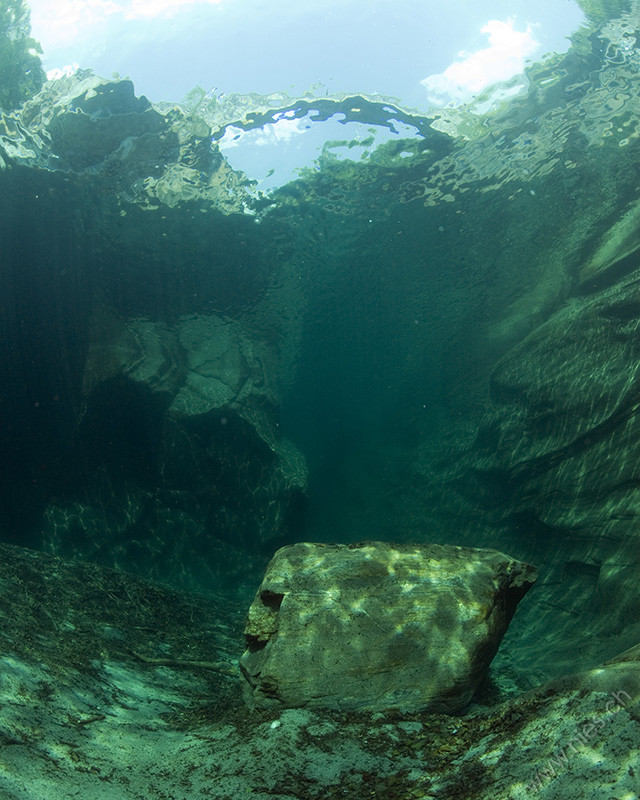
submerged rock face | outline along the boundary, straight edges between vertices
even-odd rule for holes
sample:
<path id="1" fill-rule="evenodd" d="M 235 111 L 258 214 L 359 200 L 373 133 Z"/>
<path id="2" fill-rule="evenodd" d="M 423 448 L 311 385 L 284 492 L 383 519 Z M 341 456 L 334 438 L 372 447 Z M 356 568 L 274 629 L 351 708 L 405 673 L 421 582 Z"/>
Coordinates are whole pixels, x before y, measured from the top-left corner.
<path id="1" fill-rule="evenodd" d="M 302 501 L 307 473 L 300 453 L 279 436 L 278 417 L 287 380 L 291 381 L 305 309 L 306 277 L 314 258 L 325 258 L 305 224 L 298 234 L 289 217 L 257 220 L 243 211 L 250 198 L 245 178 L 227 164 L 204 121 L 174 107 L 161 112 L 136 95 L 129 81 L 108 81 L 83 73 L 48 84 L 25 107 L 0 120 L 0 192 L 8 208 L 0 223 L 3 251 L 0 359 L 6 388 L 1 399 L 0 536 L 21 537 L 60 555 L 89 558 L 192 588 L 209 588 L 215 575 L 246 575 L 253 554 L 298 538 L 288 524 Z"/>
<path id="2" fill-rule="evenodd" d="M 42 540 L 46 550 L 88 559 L 195 589 L 231 581 L 250 566 L 254 558 L 295 536 L 305 499 L 307 472 L 304 458 L 294 445 L 279 435 L 277 420 L 279 397 L 274 350 L 236 320 L 213 314 L 181 318 L 173 325 L 139 319 L 124 323 L 104 315 L 94 321 L 94 339 L 88 353 L 83 382 L 84 414 L 78 430 L 76 460 L 85 466 L 72 483 L 74 490 L 62 493 L 45 509 Z"/>
<path id="3" fill-rule="evenodd" d="M 606 608 L 608 612 L 589 622 L 589 631 L 623 635 L 623 646 L 638 641 L 640 594 L 637 582 L 629 578 L 640 570 L 637 536 L 640 475 L 640 389 L 638 382 L 640 307 L 639 270 L 633 269 L 624 275 L 609 274 L 610 285 L 585 285 L 580 296 L 566 304 L 503 357 L 494 368 L 490 381 L 490 407 L 481 421 L 475 442 L 459 460 L 451 494 L 463 499 L 469 516 L 481 509 L 484 523 L 491 529 L 511 531 L 544 551 L 551 588 L 574 576 L 572 591 L 561 590 L 555 602 L 562 601 L 564 613 L 579 618 L 579 629 L 583 629 L 585 616 Z M 549 628 L 543 613 L 531 622 Z"/>
<path id="4" fill-rule="evenodd" d="M 413 711 L 424 709 L 453 712 L 466 706 L 485 674 L 520 600 L 536 579 L 536 569 L 495 550 L 436 545 L 401 545 L 378 542 L 367 542 L 355 545 L 298 544 L 280 549 L 272 560 L 250 609 L 245 631 L 248 646 L 241 660 L 247 704 L 261 708 L 296 707 Z"/>
<path id="5" fill-rule="evenodd" d="M 3 253 L 0 359 L 7 388 L 0 402 L 0 536 L 29 541 L 59 555 L 91 560 L 207 593 L 218 583 L 246 580 L 255 566 L 252 589 L 276 547 L 298 538 L 306 484 L 305 457 L 280 434 L 279 414 L 295 365 L 304 299 L 292 238 L 287 223 L 258 225 L 248 210 L 250 181 L 226 162 L 206 123 L 181 106 L 160 110 L 135 93 L 130 81 L 105 81 L 86 72 L 49 83 L 28 103 L 0 121 L 0 195 L 10 199 L 0 224 Z"/>

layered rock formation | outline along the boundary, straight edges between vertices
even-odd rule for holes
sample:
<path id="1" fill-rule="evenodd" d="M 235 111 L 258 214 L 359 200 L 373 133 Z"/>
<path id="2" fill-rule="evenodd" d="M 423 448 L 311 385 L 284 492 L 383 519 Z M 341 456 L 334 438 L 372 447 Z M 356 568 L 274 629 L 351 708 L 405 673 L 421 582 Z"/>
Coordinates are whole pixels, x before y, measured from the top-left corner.
<path id="1" fill-rule="evenodd" d="M 555 640 L 551 648 L 560 671 L 569 667 L 575 651 L 569 642 L 583 638 L 586 624 L 590 633 L 583 652 L 595 657 L 634 644 L 640 632 L 640 595 L 635 577 L 640 569 L 637 535 L 638 501 L 638 416 L 640 401 L 637 378 L 639 309 L 638 272 L 633 260 L 581 292 L 506 354 L 494 367 L 489 382 L 489 407 L 482 417 L 467 450 L 442 472 L 448 476 L 448 491 L 438 494 L 441 513 L 468 520 L 467 535 L 472 542 L 495 543 L 497 533 L 503 542 L 516 544 L 528 558 L 545 558 L 546 582 L 533 604 L 529 623 L 542 636 Z M 561 617 L 566 639 L 562 641 L 552 627 Z"/>

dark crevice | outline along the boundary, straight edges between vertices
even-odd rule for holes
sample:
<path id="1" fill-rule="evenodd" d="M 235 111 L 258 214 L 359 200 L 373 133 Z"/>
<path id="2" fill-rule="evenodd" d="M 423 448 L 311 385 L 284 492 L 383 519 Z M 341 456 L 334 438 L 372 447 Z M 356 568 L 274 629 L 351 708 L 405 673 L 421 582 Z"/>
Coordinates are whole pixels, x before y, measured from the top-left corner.
<path id="1" fill-rule="evenodd" d="M 285 594 L 277 593 L 267 590 L 260 593 L 260 599 L 264 606 L 275 612 L 279 611 Z"/>
<path id="2" fill-rule="evenodd" d="M 246 650 L 247 649 L 249 653 L 254 653 L 258 652 L 262 650 L 266 647 L 267 641 L 260 639 L 256 636 L 247 634 L 245 637 Z"/>

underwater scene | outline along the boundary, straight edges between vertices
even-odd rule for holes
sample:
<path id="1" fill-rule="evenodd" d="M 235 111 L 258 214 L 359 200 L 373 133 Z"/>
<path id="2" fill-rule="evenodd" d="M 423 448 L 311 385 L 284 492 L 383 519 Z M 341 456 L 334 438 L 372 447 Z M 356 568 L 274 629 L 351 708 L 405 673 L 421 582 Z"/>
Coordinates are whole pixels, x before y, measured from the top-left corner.
<path id="1" fill-rule="evenodd" d="M 0 0 L 0 800 L 639 800 L 640 790 L 640 1 L 632 0 L 310 0 Z"/>

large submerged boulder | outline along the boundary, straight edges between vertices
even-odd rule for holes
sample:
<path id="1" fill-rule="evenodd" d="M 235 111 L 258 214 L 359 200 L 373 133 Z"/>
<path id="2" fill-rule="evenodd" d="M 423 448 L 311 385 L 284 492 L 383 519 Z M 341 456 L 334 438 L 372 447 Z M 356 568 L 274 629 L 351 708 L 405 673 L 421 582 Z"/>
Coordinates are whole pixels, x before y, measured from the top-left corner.
<path id="1" fill-rule="evenodd" d="M 535 568 L 497 551 L 431 544 L 405 545 L 376 542 L 349 545 L 300 543 L 280 549 L 272 560 L 250 609 L 245 630 L 247 648 L 241 660 L 246 701 L 252 707 L 320 707 L 337 709 L 458 711 L 467 705 L 485 674 L 519 602 L 537 578 Z"/>
<path id="2" fill-rule="evenodd" d="M 471 798 L 475 800 L 593 800 L 597 798 L 637 798 L 637 754 L 640 743 L 640 645 L 595 668 L 545 683 L 522 695 L 522 674 L 499 705 L 477 709 L 454 720 L 443 715 L 353 714 L 310 709 L 286 709 L 276 715 L 248 715 L 242 710 L 234 671 L 240 629 L 239 604 L 220 594 L 209 598 L 178 592 L 128 574 L 87 564 L 72 563 L 34 551 L 0 544 L 0 627 L 2 634 L 0 668 L 2 764 L 0 791 L 1 798 L 105 798 L 105 786 L 118 784 L 117 799 L 170 797 L 203 800 L 213 795 L 218 798 L 351 798 Z M 52 752 L 55 756 L 55 779 L 51 774 Z"/>

